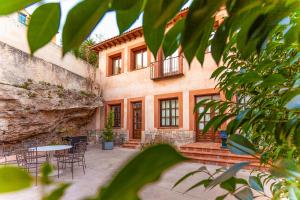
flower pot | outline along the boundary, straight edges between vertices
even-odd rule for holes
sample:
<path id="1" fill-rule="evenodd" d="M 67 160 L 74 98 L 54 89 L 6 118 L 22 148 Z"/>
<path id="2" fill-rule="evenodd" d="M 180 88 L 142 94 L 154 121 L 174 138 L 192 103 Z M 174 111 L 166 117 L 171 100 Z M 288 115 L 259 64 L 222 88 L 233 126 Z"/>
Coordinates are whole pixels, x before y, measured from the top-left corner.
<path id="1" fill-rule="evenodd" d="M 105 141 L 103 142 L 102 143 L 102 149 L 105 150 L 112 150 L 114 146 L 113 141 Z"/>
<path id="2" fill-rule="evenodd" d="M 221 148 L 227 148 L 227 132 L 225 130 L 221 130 L 223 131 L 220 131 L 221 141 L 222 139 Z"/>

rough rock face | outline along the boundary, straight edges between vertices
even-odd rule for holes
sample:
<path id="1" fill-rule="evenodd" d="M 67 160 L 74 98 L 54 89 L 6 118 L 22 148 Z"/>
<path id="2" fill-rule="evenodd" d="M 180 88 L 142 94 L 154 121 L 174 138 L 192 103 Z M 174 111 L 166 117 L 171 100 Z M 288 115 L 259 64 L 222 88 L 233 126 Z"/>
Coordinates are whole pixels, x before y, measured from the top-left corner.
<path id="1" fill-rule="evenodd" d="M 0 139 L 6 143 L 16 143 L 29 138 L 36 137 L 48 144 L 60 140 L 62 136 L 71 135 L 79 135 L 86 131 L 87 127 L 93 116 L 97 107 L 101 106 L 102 102 L 100 98 L 88 93 L 82 91 L 68 90 L 63 89 L 61 86 L 54 86 L 44 82 L 37 83 L 33 83 L 29 80 L 21 85 L 16 86 L 0 84 Z"/>

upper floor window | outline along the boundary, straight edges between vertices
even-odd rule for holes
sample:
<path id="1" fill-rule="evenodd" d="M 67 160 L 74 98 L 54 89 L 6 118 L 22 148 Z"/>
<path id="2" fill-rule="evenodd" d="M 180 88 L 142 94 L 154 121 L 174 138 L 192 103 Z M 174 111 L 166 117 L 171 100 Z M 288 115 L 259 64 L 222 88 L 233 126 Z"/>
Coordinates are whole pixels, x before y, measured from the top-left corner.
<path id="1" fill-rule="evenodd" d="M 115 105 L 111 105 L 110 108 L 110 109 L 113 113 L 113 127 L 116 128 L 120 128 L 121 126 L 121 105 L 119 104 Z"/>
<path id="2" fill-rule="evenodd" d="M 26 25 L 27 20 L 27 16 L 26 15 L 22 13 L 18 13 L 18 19 L 21 24 Z"/>
<path id="3" fill-rule="evenodd" d="M 179 53 L 178 48 L 173 54 L 165 58 L 164 58 L 162 71 L 164 75 L 172 74 L 175 73 L 179 72 Z"/>
<path id="4" fill-rule="evenodd" d="M 122 67 L 122 60 L 121 56 L 116 56 L 118 57 L 113 57 L 112 60 L 112 67 L 111 65 L 112 69 L 112 75 L 116 75 L 121 73 Z"/>
<path id="5" fill-rule="evenodd" d="M 141 69 L 147 67 L 148 64 L 147 59 L 148 59 L 147 56 L 147 49 L 146 48 L 132 52 L 134 53 L 134 68 L 137 69 Z"/>
<path id="6" fill-rule="evenodd" d="M 179 125 L 179 113 L 178 98 L 174 98 L 176 99 L 170 99 L 160 100 L 160 126 L 163 127 L 178 127 Z"/>

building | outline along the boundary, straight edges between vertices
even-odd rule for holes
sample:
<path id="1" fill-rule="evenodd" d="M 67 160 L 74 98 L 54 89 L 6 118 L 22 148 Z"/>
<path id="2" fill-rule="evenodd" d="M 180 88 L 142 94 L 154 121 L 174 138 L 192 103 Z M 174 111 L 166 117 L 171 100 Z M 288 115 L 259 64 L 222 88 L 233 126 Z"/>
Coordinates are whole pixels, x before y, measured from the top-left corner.
<path id="1" fill-rule="evenodd" d="M 99 80 L 102 87 L 103 95 L 105 106 L 100 112 L 100 116 L 97 120 L 97 129 L 103 129 L 107 114 L 111 109 L 114 113 L 114 123 L 115 131 L 126 136 L 129 140 L 133 139 L 142 140 L 152 137 L 159 133 L 175 141 L 177 145 L 199 141 L 213 141 L 217 140 L 217 135 L 213 133 L 209 133 L 204 136 L 201 133 L 205 125 L 216 112 L 213 110 L 197 123 L 197 113 L 203 109 L 202 107 L 194 114 L 194 107 L 196 102 L 203 98 L 220 99 L 222 96 L 219 90 L 215 88 L 216 82 L 209 78 L 217 66 L 212 57 L 211 53 L 207 50 L 203 67 L 195 58 L 189 67 L 186 60 L 182 54 L 180 48 L 172 55 L 168 57 L 164 57 L 162 51 L 158 51 L 157 62 L 147 48 L 143 36 L 143 31 L 141 27 L 127 32 L 116 37 L 111 38 L 93 46 L 92 49 L 99 53 Z M 168 26 L 172 26 L 176 20 L 186 14 L 188 10 L 182 10 L 177 16 Z"/>

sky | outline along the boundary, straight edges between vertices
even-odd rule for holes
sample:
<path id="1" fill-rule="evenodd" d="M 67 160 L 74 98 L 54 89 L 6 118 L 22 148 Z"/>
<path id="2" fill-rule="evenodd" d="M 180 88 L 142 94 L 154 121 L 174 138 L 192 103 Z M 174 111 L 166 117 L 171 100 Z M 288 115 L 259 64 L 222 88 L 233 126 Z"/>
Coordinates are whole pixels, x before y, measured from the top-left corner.
<path id="1" fill-rule="evenodd" d="M 108 12 L 97 26 L 91 35 L 91 37 L 97 40 L 99 40 L 98 39 L 96 35 L 101 35 L 103 39 L 101 40 L 106 39 L 119 35 L 119 33 L 117 25 L 115 16 L 115 12 Z M 82 0 L 62 0 L 61 3 L 62 15 L 61 19 L 62 17 L 61 25 L 63 24 L 66 18 L 68 11 L 79 2 Z M 142 17 L 141 17 L 132 25 L 131 29 L 138 27 L 142 25 Z M 25 9 L 28 11 L 31 15 L 37 6 L 34 5 Z M 60 44 L 61 39 L 61 35 L 62 25 L 60 28 L 60 30 L 57 38 L 57 42 Z M 49 2 L 56 2 L 58 1 L 51 0 L 46 1 Z"/>

